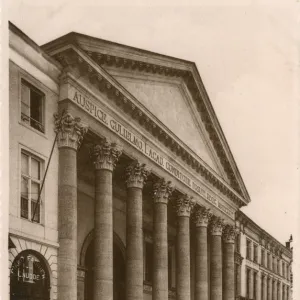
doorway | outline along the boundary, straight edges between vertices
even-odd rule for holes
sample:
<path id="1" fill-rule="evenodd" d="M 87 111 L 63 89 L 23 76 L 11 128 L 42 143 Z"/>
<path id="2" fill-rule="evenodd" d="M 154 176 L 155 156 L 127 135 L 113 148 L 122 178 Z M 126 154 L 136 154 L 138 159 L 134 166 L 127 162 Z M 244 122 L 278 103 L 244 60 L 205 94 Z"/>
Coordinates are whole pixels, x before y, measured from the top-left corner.
<path id="1" fill-rule="evenodd" d="M 124 256 L 119 246 L 114 241 L 113 248 L 113 300 L 125 300 L 125 263 Z M 93 295 L 94 269 L 93 271 L 94 263 L 94 240 L 92 240 L 87 249 L 85 257 L 86 276 L 85 277 L 85 300 L 93 300 Z"/>

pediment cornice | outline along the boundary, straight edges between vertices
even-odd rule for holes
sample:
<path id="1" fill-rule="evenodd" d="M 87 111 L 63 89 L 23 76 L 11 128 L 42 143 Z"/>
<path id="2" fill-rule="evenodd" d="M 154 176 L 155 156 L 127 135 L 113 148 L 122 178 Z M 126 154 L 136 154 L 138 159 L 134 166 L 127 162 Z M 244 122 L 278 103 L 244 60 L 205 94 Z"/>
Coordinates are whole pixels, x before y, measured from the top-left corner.
<path id="1" fill-rule="evenodd" d="M 162 74 L 166 76 L 174 76 L 181 77 L 190 89 L 193 76 L 190 71 L 182 70 L 177 70 L 166 67 L 161 67 L 150 64 L 141 63 L 109 57 L 108 55 L 97 54 L 84 51 L 71 44 L 65 46 L 52 55 L 64 68 L 66 75 L 72 66 L 76 66 L 81 76 L 85 76 L 101 93 L 105 93 L 111 101 L 113 101 L 127 114 L 142 126 L 152 135 L 178 156 L 189 166 L 232 201 L 240 207 L 246 205 L 249 201 L 243 194 L 234 176 L 233 171 L 230 171 L 230 164 L 227 160 L 222 149 L 220 140 L 217 139 L 217 135 L 214 131 L 214 127 L 210 120 L 209 116 L 205 114 L 206 109 L 203 103 L 196 106 L 201 114 L 202 119 L 209 134 L 210 139 L 214 145 L 221 162 L 224 162 L 224 168 L 227 173 L 231 183 L 231 186 L 220 177 L 212 170 L 198 157 L 189 151 L 185 145 L 174 138 L 165 126 L 152 116 L 147 111 L 133 96 L 102 68 L 104 63 L 113 63 L 116 67 L 137 68 L 141 71 L 150 72 Z M 192 93 L 195 88 L 191 88 Z"/>

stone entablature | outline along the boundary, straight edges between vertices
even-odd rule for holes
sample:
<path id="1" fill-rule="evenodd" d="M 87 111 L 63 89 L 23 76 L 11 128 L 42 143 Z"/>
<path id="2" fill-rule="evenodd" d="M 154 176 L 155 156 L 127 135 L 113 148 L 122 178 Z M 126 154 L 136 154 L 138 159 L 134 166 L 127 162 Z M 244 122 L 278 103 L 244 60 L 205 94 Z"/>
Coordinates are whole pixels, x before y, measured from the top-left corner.
<path id="1" fill-rule="evenodd" d="M 137 121 L 139 125 L 146 129 L 150 134 L 157 138 L 168 148 L 178 156 L 188 165 L 224 194 L 239 206 L 242 206 L 246 204 L 248 200 L 246 200 L 229 186 L 228 186 L 226 182 L 217 176 L 195 155 L 183 144 L 178 140 L 177 140 L 160 124 L 155 121 L 139 104 L 136 100 L 132 99 L 132 96 L 125 91 L 117 82 L 102 71 L 93 60 L 73 46 L 70 46 L 69 48 L 54 56 L 63 66 L 74 65 L 74 64 L 78 66 L 78 71 L 81 76 L 85 76 L 101 93 L 105 93 L 109 99 L 113 100 L 117 106 L 121 107 L 124 112 Z M 214 128 L 211 125 L 206 128 Z M 225 161 L 224 159 L 220 161 Z"/>

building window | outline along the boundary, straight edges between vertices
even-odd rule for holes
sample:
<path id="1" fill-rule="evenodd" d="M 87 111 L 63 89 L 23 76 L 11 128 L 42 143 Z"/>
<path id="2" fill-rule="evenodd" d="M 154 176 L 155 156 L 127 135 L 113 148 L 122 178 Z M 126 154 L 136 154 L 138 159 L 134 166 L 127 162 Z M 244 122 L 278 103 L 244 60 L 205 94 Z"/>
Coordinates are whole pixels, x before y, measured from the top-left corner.
<path id="1" fill-rule="evenodd" d="M 289 267 L 290 266 L 286 265 L 286 277 L 289 281 Z"/>
<path id="2" fill-rule="evenodd" d="M 21 155 L 21 217 L 27 219 L 31 220 L 34 222 L 40 223 L 41 201 L 37 203 L 40 190 L 41 182 L 41 175 L 42 161 L 37 158 L 29 153 L 22 150 Z"/>
<path id="3" fill-rule="evenodd" d="M 153 265 L 153 247 L 152 243 L 148 242 L 145 242 L 145 281 L 148 283 L 152 283 Z"/>
<path id="4" fill-rule="evenodd" d="M 252 250 L 251 252 L 252 248 L 251 241 L 247 239 L 246 246 L 246 258 L 249 260 L 251 260 L 251 254 Z"/>
<path id="5" fill-rule="evenodd" d="M 254 262 L 258 263 L 258 247 L 255 243 L 253 249 L 254 247 L 254 259 L 253 257 L 254 261 Z"/>
<path id="6" fill-rule="evenodd" d="M 271 258 L 270 253 L 267 253 L 267 268 L 270 269 L 270 260 Z"/>
<path id="7" fill-rule="evenodd" d="M 285 264 L 283 260 L 282 265 L 282 275 L 285 279 Z"/>
<path id="8" fill-rule="evenodd" d="M 21 82 L 21 120 L 35 129 L 39 131 L 44 133 L 44 121 L 43 114 L 44 100 L 45 96 L 42 92 L 26 81 L 22 79 Z"/>
<path id="9" fill-rule="evenodd" d="M 251 270 L 250 269 L 246 269 L 246 297 L 249 298 L 250 290 L 250 280 L 251 272 L 250 274 Z"/>
<path id="10" fill-rule="evenodd" d="M 277 274 L 280 275 L 280 261 L 281 260 L 277 259 Z"/>
<path id="11" fill-rule="evenodd" d="M 257 299 L 257 272 L 254 272 L 253 275 L 253 295 L 254 299 Z"/>
<path id="12" fill-rule="evenodd" d="M 48 270 L 43 258 L 39 253 L 30 250 L 26 250 L 19 253 L 13 262 L 10 272 L 10 291 L 11 299 L 50 299 L 50 278 Z"/>
<path id="13" fill-rule="evenodd" d="M 235 251 L 238 253 L 240 253 L 240 234 L 237 234 L 235 238 Z"/>
<path id="14" fill-rule="evenodd" d="M 265 253 L 264 249 L 261 249 L 261 264 L 264 268 L 265 266 Z"/>
<path id="15" fill-rule="evenodd" d="M 276 260 L 274 256 L 273 255 L 272 263 L 273 261 L 272 268 L 273 272 L 276 273 L 277 272 L 276 267 Z"/>

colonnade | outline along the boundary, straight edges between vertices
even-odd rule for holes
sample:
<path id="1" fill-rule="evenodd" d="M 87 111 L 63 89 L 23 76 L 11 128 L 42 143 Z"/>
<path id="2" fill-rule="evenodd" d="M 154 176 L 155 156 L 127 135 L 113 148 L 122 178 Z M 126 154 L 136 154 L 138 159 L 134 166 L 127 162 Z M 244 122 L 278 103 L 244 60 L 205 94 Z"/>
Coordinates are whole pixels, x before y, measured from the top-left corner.
<path id="1" fill-rule="evenodd" d="M 195 274 L 195 300 L 207 300 L 210 292 L 210 300 L 234 300 L 234 251 L 235 231 L 233 226 L 227 225 L 218 217 L 211 214 L 208 209 L 195 204 L 191 196 L 187 195 L 180 195 L 175 200 L 177 221 L 176 248 L 176 300 L 191 300 L 190 276 L 190 220 L 192 212 L 195 225 L 195 243 L 196 247 Z M 58 269 L 58 300 L 76 300 L 77 286 L 77 178 L 76 152 L 86 131 L 78 119 L 67 113 L 56 126 L 58 134 L 59 160 L 59 236 Z M 94 300 L 113 300 L 113 219 L 112 176 L 114 168 L 122 152 L 117 145 L 104 139 L 101 143 L 91 148 L 91 158 L 94 164 L 95 174 L 95 221 L 94 225 L 95 239 L 94 259 L 95 263 L 94 274 Z M 143 299 L 143 248 L 142 191 L 149 172 L 144 164 L 134 161 L 128 165 L 125 172 L 127 193 L 126 210 L 126 300 L 138 300 Z M 153 235 L 153 277 L 152 300 L 168 300 L 168 242 L 167 219 L 168 203 L 174 188 L 165 179 L 161 178 L 154 185 L 153 192 L 154 212 Z M 210 280 L 208 274 L 208 236 L 209 232 L 211 236 L 210 273 Z"/>

